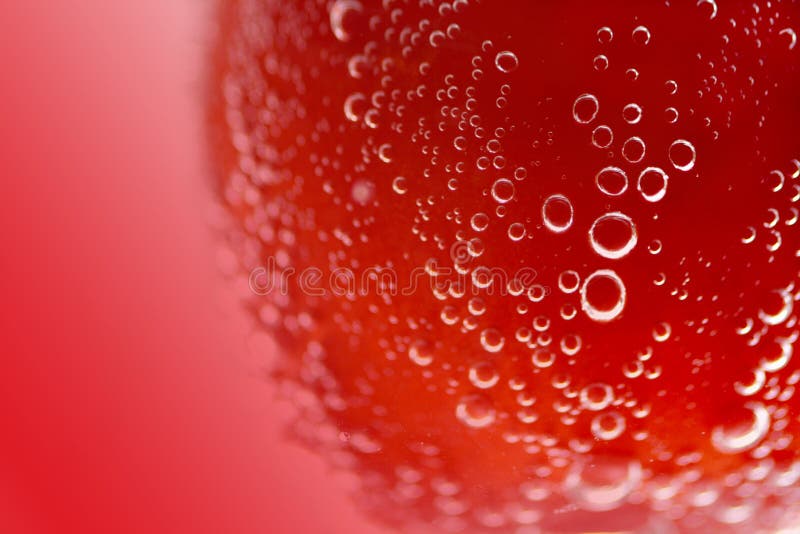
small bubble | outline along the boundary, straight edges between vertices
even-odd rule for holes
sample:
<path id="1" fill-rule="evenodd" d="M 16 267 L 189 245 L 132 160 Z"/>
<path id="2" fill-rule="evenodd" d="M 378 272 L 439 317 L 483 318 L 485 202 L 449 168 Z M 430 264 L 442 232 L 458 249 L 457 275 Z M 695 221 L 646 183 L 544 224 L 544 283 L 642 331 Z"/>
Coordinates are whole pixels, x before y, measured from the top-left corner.
<path id="1" fill-rule="evenodd" d="M 625 121 L 629 124 L 636 124 L 640 122 L 642 117 L 642 109 L 639 105 L 634 103 L 631 103 L 626 105 L 623 109 L 623 117 Z"/>
<path id="2" fill-rule="evenodd" d="M 542 216 L 545 226 L 551 231 L 555 233 L 562 233 L 569 229 L 572 224 L 574 215 L 572 204 L 566 196 L 558 194 L 554 194 L 547 198 L 544 202 L 542 208 Z"/>
<path id="3" fill-rule="evenodd" d="M 408 189 L 407 186 L 407 179 L 401 176 L 397 176 L 393 181 L 392 187 L 394 192 L 400 195 L 402 195 L 406 193 Z"/>
<path id="4" fill-rule="evenodd" d="M 560 273 L 558 280 L 559 289 L 566 294 L 574 293 L 578 288 L 580 284 L 580 277 L 576 271 L 572 270 L 567 270 Z"/>
<path id="5" fill-rule="evenodd" d="M 391 163 L 392 159 L 392 148 L 390 144 L 384 144 L 379 147 L 378 151 L 378 155 L 380 160 L 385 163 Z"/>
<path id="6" fill-rule="evenodd" d="M 668 80 L 665 84 L 666 89 L 669 95 L 674 95 L 677 93 L 678 89 L 678 85 L 676 81 L 672 80 Z"/>
<path id="7" fill-rule="evenodd" d="M 607 26 L 605 26 L 598 29 L 597 34 L 597 39 L 600 44 L 606 44 L 612 41 L 613 37 L 613 32 L 611 28 Z"/>
<path id="8" fill-rule="evenodd" d="M 340 41 L 345 42 L 350 40 L 354 31 L 353 27 L 355 20 L 364 11 L 361 3 L 355 0 L 336 0 L 333 5 L 330 12 L 330 22 L 331 28 L 336 38 Z"/>
<path id="9" fill-rule="evenodd" d="M 794 29 L 790 28 L 785 28 L 778 32 L 779 35 L 786 36 L 787 41 L 789 50 L 793 50 L 797 43 L 797 35 Z"/>
<path id="10" fill-rule="evenodd" d="M 484 231 L 488 227 L 490 219 L 485 213 L 480 212 L 473 215 L 470 221 L 471 226 L 475 231 L 480 232 Z"/>
<path id="11" fill-rule="evenodd" d="M 626 256 L 635 246 L 638 240 L 636 227 L 630 217 L 620 212 L 610 212 L 596 219 L 589 230 L 589 238 L 593 250 L 602 257 L 610 259 L 618 259 Z"/>
<path id="12" fill-rule="evenodd" d="M 491 192 L 495 201 L 502 204 L 509 202 L 514 197 L 515 189 L 513 182 L 505 178 L 500 178 L 494 182 Z"/>
<path id="13" fill-rule="evenodd" d="M 596 184 L 599 190 L 605 194 L 611 196 L 618 196 L 624 193 L 628 187 L 628 179 L 625 171 L 617 167 L 608 166 L 599 171 L 595 177 Z"/>
<path id="14" fill-rule="evenodd" d="M 481 362 L 471 366 L 468 375 L 470 382 L 476 387 L 480 389 L 488 389 L 496 385 L 499 380 L 499 375 L 493 366 L 487 362 Z"/>
<path id="15" fill-rule="evenodd" d="M 585 93 L 579 96 L 575 101 L 573 105 L 573 116 L 576 121 L 581 124 L 587 124 L 594 120 L 599 110 L 599 101 L 593 94 Z"/>
<path id="16" fill-rule="evenodd" d="M 482 395 L 474 394 L 463 397 L 456 407 L 456 417 L 463 423 L 469 427 L 474 428 L 483 428 L 489 426 L 494 422 L 496 415 L 495 410 L 488 399 Z"/>
<path id="17" fill-rule="evenodd" d="M 439 30 L 435 30 L 430 34 L 429 38 L 429 42 L 432 47 L 437 48 L 443 44 L 446 39 L 445 33 Z"/>
<path id="18" fill-rule="evenodd" d="M 714 447 L 722 453 L 733 454 L 744 452 L 753 448 L 766 436 L 771 424 L 771 417 L 765 406 L 759 402 L 749 402 L 744 405 L 744 412 L 739 422 L 722 426 L 718 426 L 712 429 L 711 440 Z"/>
<path id="19" fill-rule="evenodd" d="M 676 108 L 670 107 L 665 109 L 665 118 L 668 123 L 672 124 L 676 123 L 679 117 L 679 114 Z"/>
<path id="20" fill-rule="evenodd" d="M 593 383 L 581 389 L 579 398 L 583 407 L 591 411 L 600 411 L 608 407 L 614 399 L 613 390 L 608 384 L 600 383 Z"/>
<path id="21" fill-rule="evenodd" d="M 593 61 L 593 66 L 596 71 L 601 72 L 607 70 L 609 65 L 609 60 L 606 55 L 600 54 L 595 57 Z"/>
<path id="22" fill-rule="evenodd" d="M 647 167 L 639 175 L 637 184 L 637 188 L 647 202 L 657 202 L 664 198 L 666 194 L 668 181 L 668 177 L 664 171 L 657 167 Z"/>
<path id="23" fill-rule="evenodd" d="M 420 366 L 425 367 L 429 365 L 433 362 L 433 354 L 428 345 L 423 342 L 419 342 L 412 345 L 409 350 L 408 354 L 411 361 Z"/>
<path id="24" fill-rule="evenodd" d="M 613 133 L 610 127 L 604 125 L 600 125 L 595 128 L 592 133 L 592 142 L 595 147 L 603 149 L 609 148 L 613 141 Z"/>
<path id="25" fill-rule="evenodd" d="M 551 351 L 547 349 L 543 348 L 537 348 L 533 353 L 531 357 L 532 362 L 535 367 L 541 369 L 547 368 L 552 366 L 555 361 L 556 355 Z"/>
<path id="26" fill-rule="evenodd" d="M 520 223 L 512 223 L 509 227 L 507 232 L 509 237 L 512 241 L 520 241 L 525 237 L 526 233 L 525 226 Z"/>
<path id="27" fill-rule="evenodd" d="M 602 269 L 596 271 L 586 278 L 581 288 L 581 307 L 590 319 L 599 322 L 608 322 L 618 317 L 624 309 L 626 301 L 626 292 L 625 287 L 621 279 L 612 269 Z"/>
<path id="28" fill-rule="evenodd" d="M 517 57 L 513 52 L 507 51 L 500 51 L 495 58 L 495 65 L 498 70 L 504 73 L 508 73 L 517 69 L 519 65 L 519 61 Z"/>
<path id="29" fill-rule="evenodd" d="M 641 45 L 646 45 L 650 42 L 651 36 L 650 30 L 646 27 L 640 25 L 635 28 L 632 33 L 632 38 L 635 43 Z"/>
<path id="30" fill-rule="evenodd" d="M 366 97 L 360 93 L 353 93 L 346 98 L 344 104 L 344 112 L 346 117 L 349 121 L 356 122 L 360 121 L 368 107 Z"/>
<path id="31" fill-rule="evenodd" d="M 505 339 L 496 329 L 490 328 L 482 331 L 480 337 L 481 346 L 488 352 L 493 353 L 497 353 L 504 347 Z"/>
<path id="32" fill-rule="evenodd" d="M 646 147 L 644 142 L 640 137 L 634 136 L 625 141 L 622 148 L 622 154 L 629 163 L 639 163 L 644 158 L 646 151 Z"/>
<path id="33" fill-rule="evenodd" d="M 622 435 L 626 427 L 626 422 L 623 416 L 616 412 L 609 412 L 596 415 L 591 422 L 591 431 L 595 438 L 602 441 L 610 441 L 615 439 Z"/>
<path id="34" fill-rule="evenodd" d="M 698 0 L 697 7 L 701 8 L 706 15 L 709 20 L 713 19 L 717 16 L 718 8 L 717 4 L 715 0 Z"/>
<path id="35" fill-rule="evenodd" d="M 375 196 L 375 186 L 371 181 L 365 180 L 358 180 L 352 185 L 351 195 L 352 199 L 358 204 L 364 206 L 372 202 Z"/>
<path id="36" fill-rule="evenodd" d="M 734 389 L 739 395 L 746 396 L 752 396 L 762 390 L 766 380 L 765 370 L 757 369 L 749 372 L 748 380 L 738 381 L 734 383 Z"/>
<path id="37" fill-rule="evenodd" d="M 672 164 L 675 168 L 681 171 L 689 171 L 694 167 L 696 159 L 696 154 L 694 146 L 688 141 L 682 139 L 678 139 L 672 143 L 669 149 L 669 157 Z"/>

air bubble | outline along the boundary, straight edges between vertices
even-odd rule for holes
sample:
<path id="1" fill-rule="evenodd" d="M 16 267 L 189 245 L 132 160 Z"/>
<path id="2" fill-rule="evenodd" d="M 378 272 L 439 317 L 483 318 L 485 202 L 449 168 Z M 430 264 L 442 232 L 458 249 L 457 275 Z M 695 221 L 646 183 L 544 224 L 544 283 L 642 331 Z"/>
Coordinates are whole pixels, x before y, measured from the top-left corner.
<path id="1" fill-rule="evenodd" d="M 512 241 L 519 241 L 523 239 L 526 235 L 526 231 L 525 226 L 521 223 L 512 223 L 509 227 L 507 232 L 509 237 Z"/>
<path id="2" fill-rule="evenodd" d="M 620 212 L 609 212 L 596 219 L 589 230 L 589 240 L 594 251 L 601 256 L 608 259 L 618 259 L 626 256 L 635 246 L 638 240 L 637 231 L 635 225 L 630 217 Z"/>
<path id="3" fill-rule="evenodd" d="M 570 471 L 564 481 L 564 489 L 570 496 L 582 509 L 594 512 L 609 512 L 620 507 L 636 489 L 640 487 L 643 475 L 641 464 L 634 460 L 627 460 L 621 457 L 608 456 L 582 462 Z"/>
<path id="4" fill-rule="evenodd" d="M 711 435 L 711 440 L 714 447 L 722 453 L 733 454 L 744 452 L 753 448 L 767 435 L 771 422 L 771 417 L 765 406 L 759 402 L 748 402 L 743 407 L 750 412 L 747 416 L 746 421 L 733 425 L 718 426 L 713 429 Z"/>
<path id="5" fill-rule="evenodd" d="M 793 28 L 785 28 L 778 32 L 779 35 L 786 36 L 788 43 L 788 49 L 793 50 L 797 43 L 797 35 Z"/>
<path id="6" fill-rule="evenodd" d="M 613 32 L 611 28 L 607 26 L 605 26 L 598 29 L 597 34 L 597 39 L 600 44 L 606 44 L 612 41 L 613 37 Z"/>
<path id="7" fill-rule="evenodd" d="M 483 428 L 492 424 L 495 420 L 496 415 L 494 407 L 491 404 L 483 395 L 474 394 L 463 397 L 456 407 L 456 417 L 467 426 L 471 428 Z"/>
<path id="8" fill-rule="evenodd" d="M 664 198 L 667 190 L 668 178 L 667 174 L 661 169 L 657 167 L 647 167 L 639 175 L 637 184 L 637 188 L 647 202 L 657 202 Z"/>
<path id="9" fill-rule="evenodd" d="M 766 380 L 766 372 L 760 369 L 756 369 L 749 372 L 749 376 L 747 380 L 734 382 L 734 389 L 739 395 L 746 396 L 752 396 L 762 390 Z"/>
<path id="10" fill-rule="evenodd" d="M 352 199 L 358 204 L 364 206 L 370 203 L 375 198 L 375 185 L 371 182 L 367 180 L 358 180 L 352 185 L 351 195 Z"/>
<path id="11" fill-rule="evenodd" d="M 419 342 L 412 345 L 409 350 L 408 354 L 411 361 L 420 366 L 425 367 L 429 365 L 433 362 L 433 354 L 427 344 L 422 342 Z"/>
<path id="12" fill-rule="evenodd" d="M 626 427 L 626 422 L 624 417 L 620 414 L 616 412 L 607 412 L 594 417 L 591 422 L 591 431 L 595 438 L 602 441 L 610 441 L 615 439 L 622 435 Z"/>
<path id="13" fill-rule="evenodd" d="M 566 294 L 571 294 L 578 290 L 580 283 L 580 277 L 576 271 L 572 270 L 566 270 L 559 274 L 558 281 L 559 289 Z"/>
<path id="14" fill-rule="evenodd" d="M 563 233 L 571 227 L 574 215 L 572 205 L 568 198 L 563 195 L 555 194 L 547 198 L 544 202 L 542 208 L 542 216 L 545 226 L 551 231 L 555 233 Z"/>
<path id="15" fill-rule="evenodd" d="M 717 4 L 715 0 L 698 0 L 696 5 L 704 11 L 706 15 L 709 20 L 713 19 L 717 16 L 718 8 Z"/>
<path id="16" fill-rule="evenodd" d="M 601 125 L 595 128 L 592 133 L 592 143 L 595 147 L 603 149 L 609 148 L 613 141 L 613 132 L 609 126 Z"/>
<path id="17" fill-rule="evenodd" d="M 625 121 L 629 124 L 636 124 L 640 122 L 642 117 L 642 109 L 639 105 L 634 103 L 630 103 L 623 107 L 623 117 Z"/>
<path id="18" fill-rule="evenodd" d="M 366 97 L 360 93 L 353 93 L 346 98 L 344 104 L 344 112 L 345 116 L 349 121 L 356 122 L 360 121 L 368 107 Z"/>
<path id="19" fill-rule="evenodd" d="M 584 93 L 575 100 L 573 107 L 573 116 L 576 121 L 581 124 L 587 124 L 594 120 L 599 110 L 599 100 L 593 95 L 588 93 Z"/>
<path id="20" fill-rule="evenodd" d="M 628 179 L 626 173 L 621 168 L 609 166 L 601 170 L 595 177 L 596 184 L 599 190 L 605 194 L 611 196 L 618 196 L 624 193 L 628 187 Z"/>
<path id="21" fill-rule="evenodd" d="M 590 319 L 599 322 L 608 322 L 618 317 L 624 309 L 626 301 L 626 290 L 621 278 L 611 269 L 602 269 L 596 271 L 586 278 L 581 288 L 581 308 Z"/>
<path id="22" fill-rule="evenodd" d="M 490 219 L 484 212 L 480 212 L 473 215 L 470 220 L 470 224 L 473 229 L 478 232 L 483 232 L 488 227 Z"/>
<path id="23" fill-rule="evenodd" d="M 632 33 L 632 38 L 635 43 L 641 45 L 646 45 L 650 42 L 651 36 L 651 32 L 647 27 L 643 26 L 637 26 Z"/>
<path id="24" fill-rule="evenodd" d="M 609 65 L 609 60 L 606 55 L 600 54 L 595 57 L 593 61 L 593 66 L 595 70 L 599 72 L 607 70 Z"/>
<path id="25" fill-rule="evenodd" d="M 625 159 L 630 163 L 637 163 L 641 162 L 645 155 L 646 151 L 646 146 L 644 142 L 640 137 L 634 136 L 625 141 L 622 148 L 622 153 Z"/>
<path id="26" fill-rule="evenodd" d="M 591 411 L 600 411 L 608 407 L 614 399 L 613 390 L 608 384 L 600 383 L 594 383 L 583 388 L 580 392 L 580 400 L 583 407 Z"/>
<path id="27" fill-rule="evenodd" d="M 696 154 L 694 146 L 689 142 L 682 139 L 678 139 L 672 143 L 669 149 L 669 157 L 672 164 L 675 168 L 681 171 L 689 171 L 694 167 L 696 159 Z"/>
<path id="28" fill-rule="evenodd" d="M 500 72 L 507 73 L 512 72 L 518 68 L 519 64 L 518 58 L 513 52 L 507 51 L 500 51 L 495 58 L 495 65 Z"/>
<path id="29" fill-rule="evenodd" d="M 360 15 L 363 11 L 363 7 L 360 2 L 353 0 L 336 0 L 333 5 L 330 12 L 330 22 L 331 28 L 336 38 L 340 41 L 345 42 L 350 40 L 354 31 L 352 27 L 353 25 L 353 18 Z"/>
<path id="30" fill-rule="evenodd" d="M 480 343 L 484 350 L 491 353 L 497 353 L 504 347 L 505 339 L 496 329 L 490 328 L 482 331 L 480 335 Z"/>
<path id="31" fill-rule="evenodd" d="M 513 198 L 515 191 L 515 186 L 511 180 L 504 178 L 500 178 L 494 182 L 491 192 L 495 201 L 502 204 L 508 202 Z"/>
<path id="32" fill-rule="evenodd" d="M 470 367 L 468 375 L 470 382 L 476 387 L 480 389 L 488 389 L 496 385 L 499 380 L 499 376 L 496 370 L 490 363 L 484 362 L 480 362 Z"/>
<path id="33" fill-rule="evenodd" d="M 407 179 L 401 176 L 397 176 L 393 181 L 392 186 L 394 192 L 400 195 L 404 195 L 408 190 L 407 183 Z"/>

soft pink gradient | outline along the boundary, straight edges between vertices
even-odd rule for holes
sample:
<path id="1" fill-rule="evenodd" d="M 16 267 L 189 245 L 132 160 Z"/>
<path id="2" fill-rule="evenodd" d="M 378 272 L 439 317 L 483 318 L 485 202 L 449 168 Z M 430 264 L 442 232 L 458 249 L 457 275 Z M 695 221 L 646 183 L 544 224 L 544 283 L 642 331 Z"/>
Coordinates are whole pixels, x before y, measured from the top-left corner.
<path id="1" fill-rule="evenodd" d="M 315 533 L 374 532 L 343 494 L 343 485 L 317 457 L 281 437 L 281 410 L 271 390 L 246 362 L 244 325 L 219 311 L 221 284 L 216 278 L 214 245 L 207 229 L 208 190 L 203 127 L 203 53 L 211 38 L 209 3 L 187 0 L 120 2 L 90 0 L 82 2 L 10 2 L 1 18 L 3 81 L 0 85 L 0 127 L 2 131 L 2 277 L 3 308 L 0 389 L 2 436 L 0 440 L 0 531 L 8 533 Z"/>

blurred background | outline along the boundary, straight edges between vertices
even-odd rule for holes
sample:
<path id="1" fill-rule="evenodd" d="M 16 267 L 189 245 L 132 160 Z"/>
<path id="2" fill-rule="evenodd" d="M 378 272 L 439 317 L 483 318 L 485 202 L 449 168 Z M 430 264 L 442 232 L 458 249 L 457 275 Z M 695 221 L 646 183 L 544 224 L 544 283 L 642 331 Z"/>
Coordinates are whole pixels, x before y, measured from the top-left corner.
<path id="1" fill-rule="evenodd" d="M 10 2 L 0 18 L 1 59 L 0 124 L 2 165 L 0 282 L 2 298 L 0 392 L 0 533 L 130 532 L 235 533 L 378 533 L 358 514 L 344 493 L 348 481 L 331 473 L 320 459 L 283 438 L 284 409 L 258 371 L 269 356 L 269 342 L 260 340 L 255 358 L 246 348 L 252 337 L 217 270 L 225 255 L 216 249 L 209 221 L 214 221 L 203 119 L 204 55 L 213 41 L 212 9 L 209 0 L 168 0 L 55 2 Z"/>

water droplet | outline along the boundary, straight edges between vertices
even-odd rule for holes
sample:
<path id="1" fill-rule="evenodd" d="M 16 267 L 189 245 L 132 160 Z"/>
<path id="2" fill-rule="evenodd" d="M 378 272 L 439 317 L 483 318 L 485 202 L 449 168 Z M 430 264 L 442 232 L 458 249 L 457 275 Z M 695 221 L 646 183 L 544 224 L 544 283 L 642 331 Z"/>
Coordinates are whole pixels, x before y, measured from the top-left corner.
<path id="1" fill-rule="evenodd" d="M 555 194 L 547 198 L 544 202 L 542 208 L 542 216 L 545 226 L 551 231 L 555 233 L 562 233 L 569 229 L 572 224 L 574 215 L 572 205 L 568 198 L 563 195 Z"/>
<path id="2" fill-rule="evenodd" d="M 618 259 L 627 255 L 635 246 L 638 240 L 637 231 L 635 225 L 630 217 L 620 212 L 609 212 L 596 219 L 589 230 L 589 238 L 593 250 L 602 257 L 610 259 Z"/>
<path id="3" fill-rule="evenodd" d="M 646 167 L 640 174 L 638 178 L 637 188 L 642 195 L 644 199 L 650 202 L 657 202 L 664 198 L 666 194 L 668 181 L 668 177 L 664 171 L 657 167 Z"/>
<path id="4" fill-rule="evenodd" d="M 355 23 L 355 19 L 359 17 L 363 10 L 361 3 L 356 0 L 336 0 L 333 5 L 330 12 L 330 22 L 331 28 L 336 38 L 340 41 L 345 42 L 350 40 L 354 31 L 353 27 Z"/>
<path id="5" fill-rule="evenodd" d="M 599 110 L 599 101 L 593 94 L 584 93 L 575 100 L 573 107 L 573 117 L 578 123 L 587 124 L 594 120 Z"/>
<path id="6" fill-rule="evenodd" d="M 749 413 L 743 415 L 742 420 L 736 423 L 716 427 L 712 430 L 711 437 L 712 443 L 716 449 L 723 453 L 730 454 L 740 453 L 751 449 L 765 437 L 771 424 L 771 417 L 765 406 L 759 402 L 748 402 L 743 406 Z"/>
<path id="7" fill-rule="evenodd" d="M 604 168 L 596 175 L 595 180 L 596 184 L 600 191 L 609 196 L 618 196 L 624 193 L 628 187 L 628 179 L 625 171 L 617 167 L 608 166 Z"/>
<path id="8" fill-rule="evenodd" d="M 590 319 L 599 322 L 608 322 L 618 317 L 624 309 L 626 301 L 626 290 L 621 278 L 611 269 L 602 269 L 596 271 L 586 278 L 581 288 L 581 307 Z"/>
<path id="9" fill-rule="evenodd" d="M 696 154 L 694 146 L 689 142 L 682 139 L 678 139 L 672 143 L 669 149 L 669 157 L 671 162 L 675 168 L 681 171 L 689 171 L 694 167 L 696 159 Z"/>
<path id="10" fill-rule="evenodd" d="M 513 52 L 507 51 L 500 51 L 495 58 L 495 65 L 498 70 L 504 73 L 508 73 L 517 69 L 519 65 L 518 57 Z"/>

